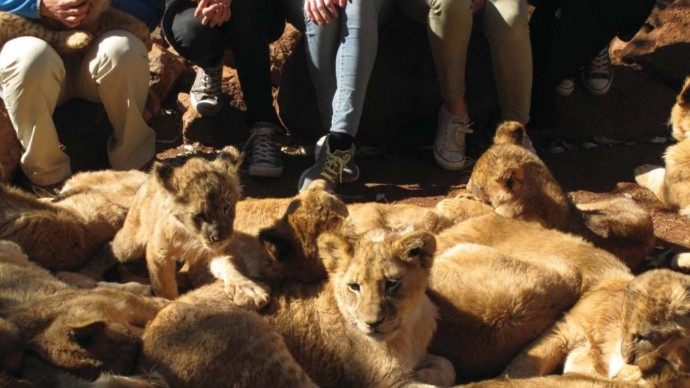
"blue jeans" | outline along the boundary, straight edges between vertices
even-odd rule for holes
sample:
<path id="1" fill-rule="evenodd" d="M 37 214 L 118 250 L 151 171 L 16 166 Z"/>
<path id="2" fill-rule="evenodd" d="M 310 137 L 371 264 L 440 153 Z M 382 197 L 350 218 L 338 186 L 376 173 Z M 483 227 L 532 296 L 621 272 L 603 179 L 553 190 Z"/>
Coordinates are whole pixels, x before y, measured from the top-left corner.
<path id="1" fill-rule="evenodd" d="M 378 39 L 378 11 L 385 0 L 348 0 L 346 7 L 340 10 L 338 18 L 327 24 L 319 25 L 310 20 L 305 20 L 306 55 L 312 80 L 315 86 L 316 95 L 324 128 L 330 128 L 330 132 L 346 133 L 354 137 L 358 129 L 368 83 L 372 70 L 377 51 Z"/>

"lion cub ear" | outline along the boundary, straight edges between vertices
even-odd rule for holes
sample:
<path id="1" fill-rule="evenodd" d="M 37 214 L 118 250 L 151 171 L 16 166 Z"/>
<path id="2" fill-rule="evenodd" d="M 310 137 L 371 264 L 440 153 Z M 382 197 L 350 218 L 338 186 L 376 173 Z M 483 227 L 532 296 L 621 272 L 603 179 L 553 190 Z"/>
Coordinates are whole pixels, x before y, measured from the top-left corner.
<path id="1" fill-rule="evenodd" d="M 686 80 L 682 90 L 678 95 L 677 98 L 677 104 L 685 108 L 689 108 L 690 110 L 690 78 L 689 76 Z"/>
<path id="2" fill-rule="evenodd" d="M 508 192 L 513 193 L 513 194 L 519 191 L 524 177 L 524 171 L 519 168 L 509 168 L 495 180 L 499 185 L 501 187 Z"/>
<path id="3" fill-rule="evenodd" d="M 493 140 L 494 144 L 512 144 L 522 146 L 523 144 L 526 131 L 525 127 L 520 122 L 514 121 L 505 121 L 497 127 L 496 133 Z"/>
<path id="4" fill-rule="evenodd" d="M 429 269 L 433 263 L 433 257 L 436 250 L 436 240 L 433 234 L 423 231 L 417 231 L 402 237 L 393 244 L 394 251 L 399 258 L 404 261 L 413 264 L 419 264 L 422 268 Z"/>
<path id="5" fill-rule="evenodd" d="M 353 247 L 346 239 L 336 234 L 327 232 L 320 235 L 317 240 L 318 250 L 320 258 L 323 260 L 324 266 L 329 273 L 335 272 L 342 263 L 347 263 L 352 254 Z"/>
<path id="6" fill-rule="evenodd" d="M 239 150 L 233 146 L 226 146 L 219 152 L 214 162 L 220 165 L 224 169 L 229 171 L 234 174 L 238 172 L 243 159 L 243 157 Z"/>
<path id="7" fill-rule="evenodd" d="M 272 259 L 277 262 L 283 261 L 289 255 L 293 245 L 286 239 L 278 233 L 278 231 L 273 228 L 268 228 L 260 231 L 258 237 L 259 240 Z"/>
<path id="8" fill-rule="evenodd" d="M 100 335 L 105 331 L 107 324 L 105 321 L 99 320 L 93 320 L 77 321 L 71 320 L 73 321 L 65 321 L 66 325 L 70 328 L 73 334 L 73 338 L 75 342 L 82 346 L 88 346 L 92 339 Z"/>
<path id="9" fill-rule="evenodd" d="M 178 191 L 175 186 L 173 182 L 173 178 L 174 168 L 171 164 L 155 161 L 153 165 L 152 172 L 159 184 L 168 191 L 172 193 L 176 193 Z"/>

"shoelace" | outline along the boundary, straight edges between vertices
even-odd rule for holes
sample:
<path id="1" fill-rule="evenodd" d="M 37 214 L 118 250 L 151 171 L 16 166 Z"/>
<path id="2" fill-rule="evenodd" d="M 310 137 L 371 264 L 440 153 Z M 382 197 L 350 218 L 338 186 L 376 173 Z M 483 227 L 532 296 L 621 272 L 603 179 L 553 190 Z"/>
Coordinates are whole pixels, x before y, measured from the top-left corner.
<path id="1" fill-rule="evenodd" d="M 463 145 L 465 141 L 465 134 L 473 133 L 473 129 L 471 127 L 473 123 L 472 122 L 466 123 L 464 121 L 454 120 L 452 122 L 454 126 L 453 137 L 457 145 Z"/>
<path id="2" fill-rule="evenodd" d="M 216 68 L 200 69 L 201 73 L 200 76 L 200 90 L 205 94 L 213 96 L 219 96 L 222 92 L 222 66 Z"/>
<path id="3" fill-rule="evenodd" d="M 272 138 L 274 131 L 271 127 L 258 127 L 253 129 L 249 138 L 247 141 L 247 146 L 251 146 L 251 157 L 254 162 L 265 161 L 273 164 L 277 158 L 277 151 Z"/>
<path id="4" fill-rule="evenodd" d="M 590 73 L 595 74 L 601 74 L 608 75 L 610 71 L 610 59 L 608 53 L 608 47 L 599 52 L 593 59 L 590 63 L 589 68 Z"/>
<path id="5" fill-rule="evenodd" d="M 343 171 L 347 164 L 351 158 L 351 155 L 348 153 L 341 157 L 331 153 L 327 153 L 323 171 L 321 172 L 321 176 L 330 182 L 335 183 L 337 178 L 337 183 L 342 183 L 342 177 Z"/>

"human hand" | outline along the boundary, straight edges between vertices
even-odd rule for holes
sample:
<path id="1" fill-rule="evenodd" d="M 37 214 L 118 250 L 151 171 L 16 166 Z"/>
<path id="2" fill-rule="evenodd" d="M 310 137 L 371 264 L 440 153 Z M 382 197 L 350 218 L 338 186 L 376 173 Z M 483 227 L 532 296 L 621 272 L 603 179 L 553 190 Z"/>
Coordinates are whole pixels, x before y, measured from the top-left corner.
<path id="1" fill-rule="evenodd" d="M 71 28 L 77 27 L 82 21 L 88 11 L 91 4 L 91 0 L 41 0 L 40 13 L 41 17 L 43 17 L 55 20 Z"/>
<path id="2" fill-rule="evenodd" d="M 486 0 L 472 0 L 473 6 L 473 14 L 476 14 L 481 11 L 484 5 L 485 1 Z"/>
<path id="3" fill-rule="evenodd" d="M 335 7 L 343 8 L 347 5 L 347 0 L 305 0 L 304 5 L 304 10 L 307 18 L 313 21 L 319 25 L 326 23 L 329 23 L 338 17 L 338 9 Z M 363 1 L 371 1 L 369 0 L 360 0 Z"/>
<path id="4" fill-rule="evenodd" d="M 202 21 L 201 21 L 203 25 L 207 25 L 212 28 L 218 26 L 219 26 L 230 19 L 231 13 L 230 6 L 231 0 L 198 0 L 198 4 L 194 14 L 195 17 L 203 16 Z"/>

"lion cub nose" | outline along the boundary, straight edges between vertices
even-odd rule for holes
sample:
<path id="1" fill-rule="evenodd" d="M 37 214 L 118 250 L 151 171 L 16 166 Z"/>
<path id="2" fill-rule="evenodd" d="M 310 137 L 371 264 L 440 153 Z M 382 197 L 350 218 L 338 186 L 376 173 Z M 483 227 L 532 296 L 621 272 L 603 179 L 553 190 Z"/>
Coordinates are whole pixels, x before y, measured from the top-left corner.
<path id="1" fill-rule="evenodd" d="M 384 322 L 384 318 L 380 318 L 379 320 L 370 322 L 366 321 L 365 323 L 367 324 L 368 328 L 372 330 L 376 330 L 379 325 Z"/>

